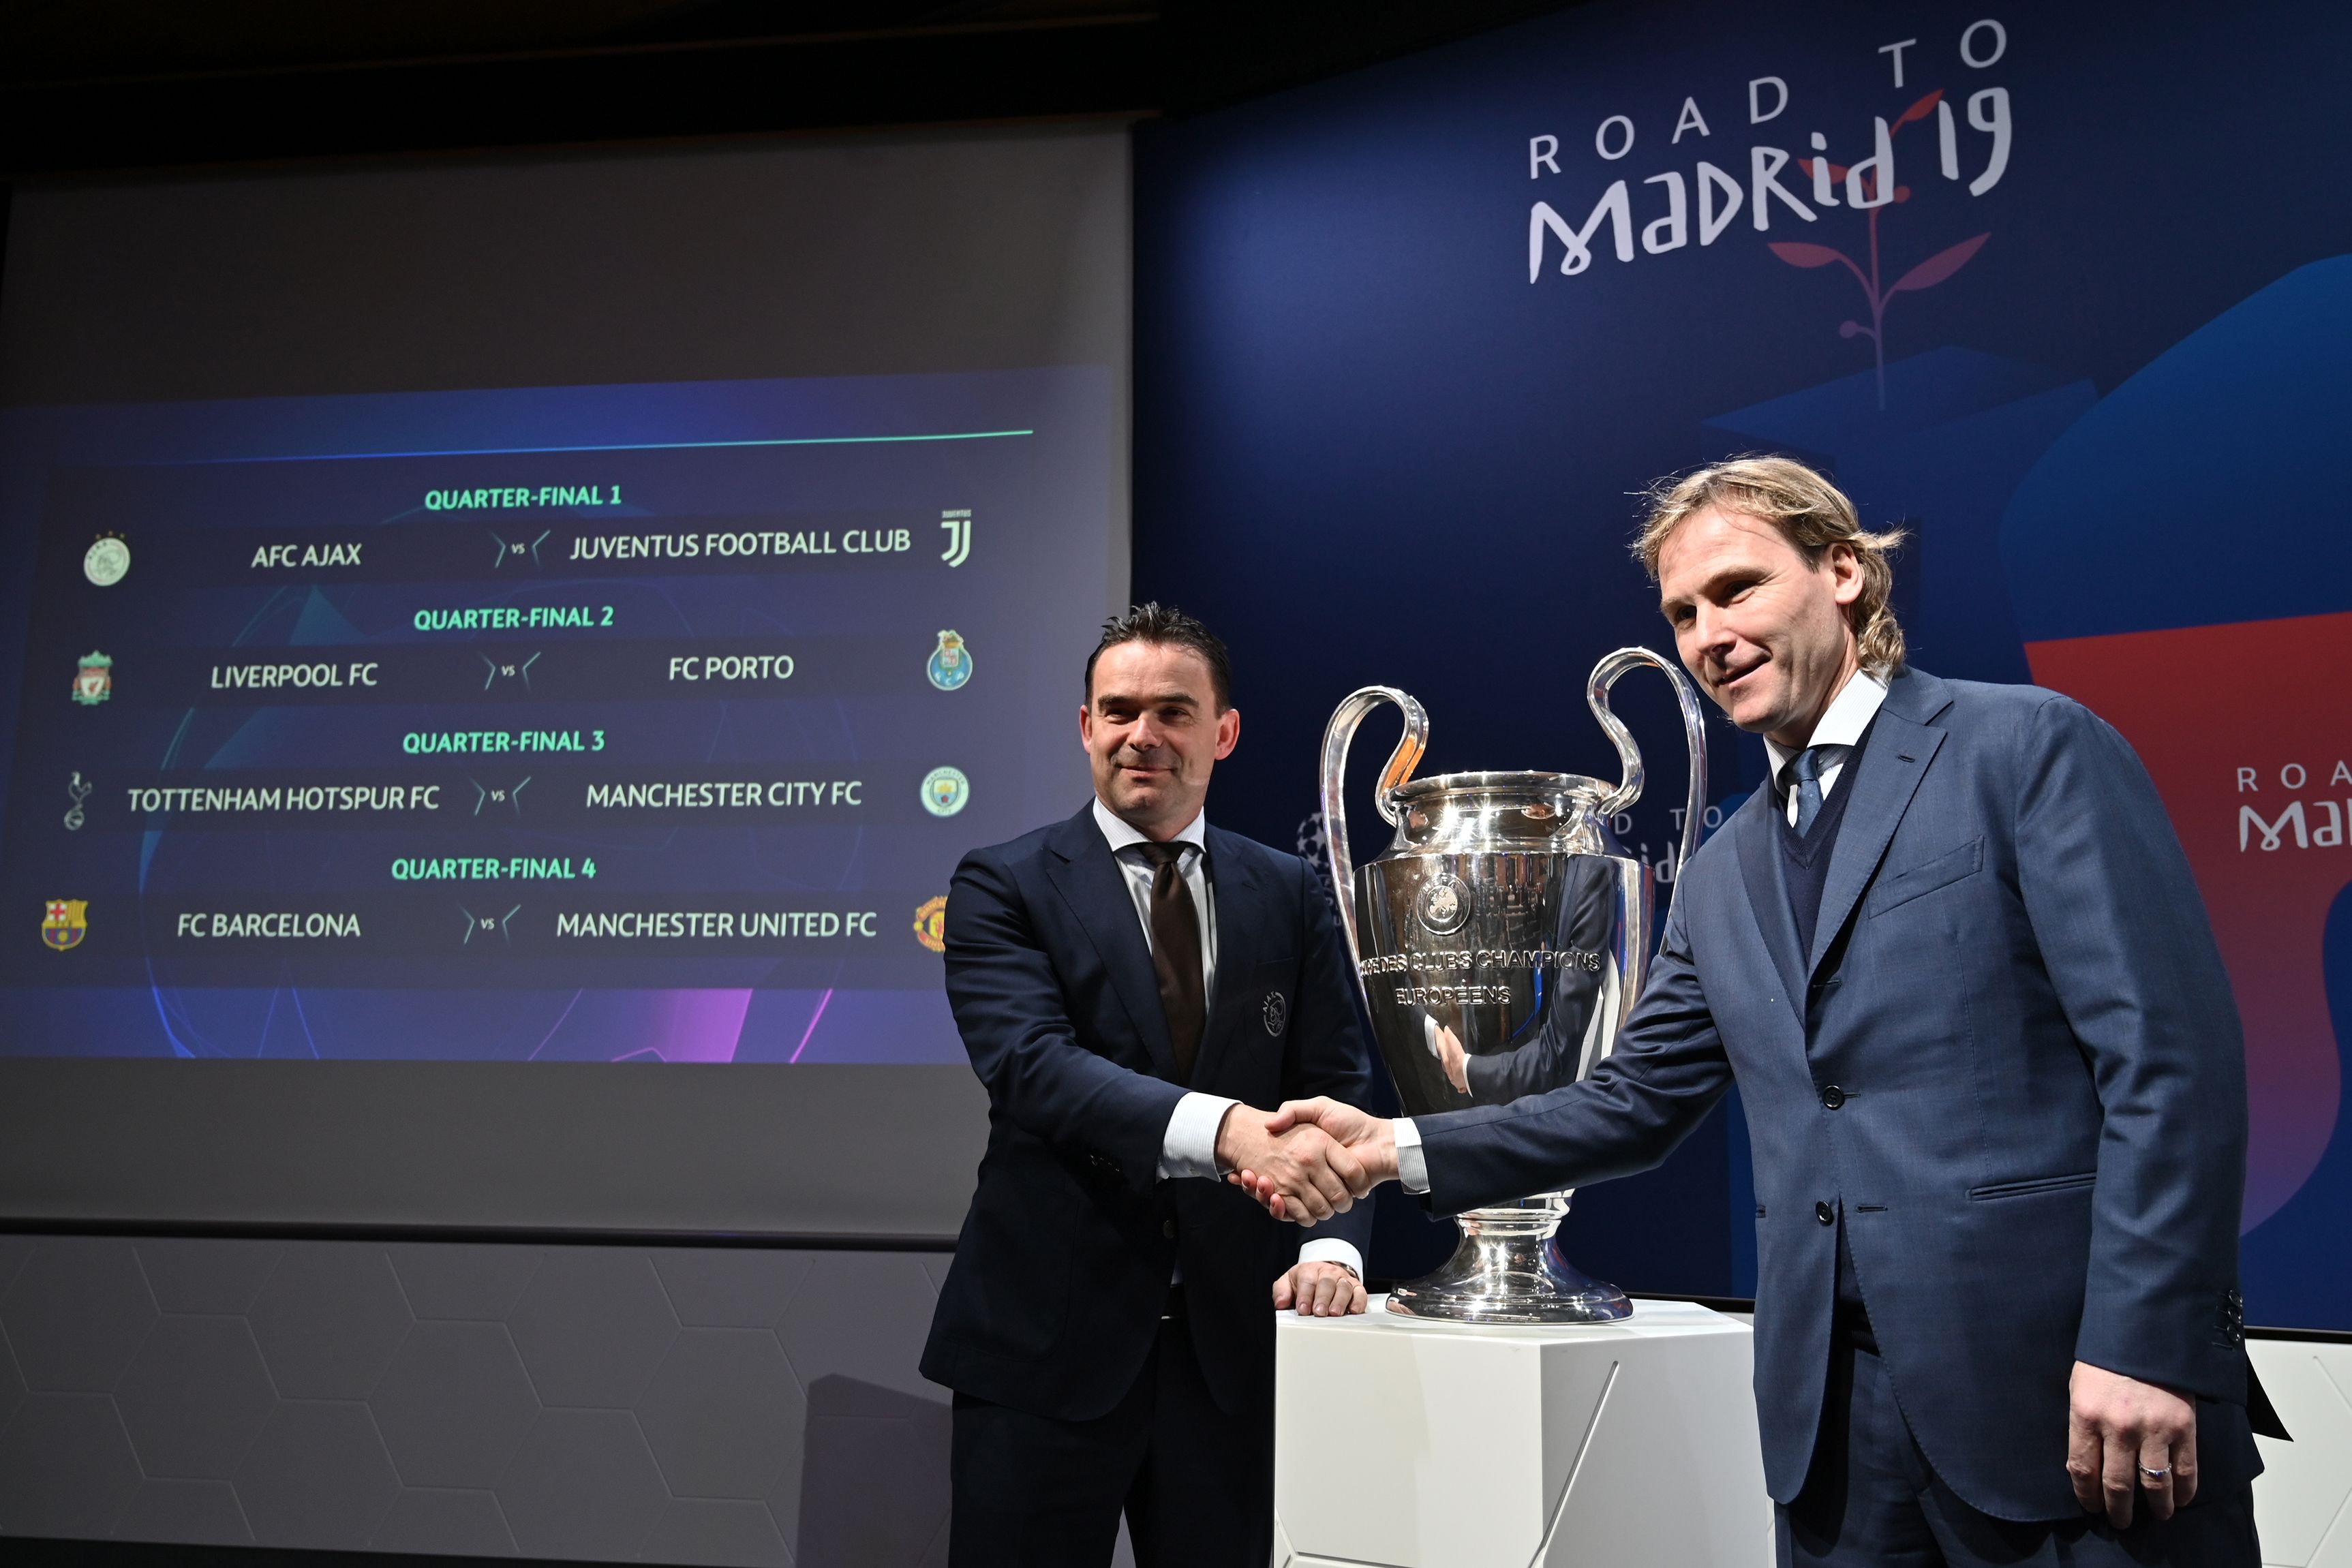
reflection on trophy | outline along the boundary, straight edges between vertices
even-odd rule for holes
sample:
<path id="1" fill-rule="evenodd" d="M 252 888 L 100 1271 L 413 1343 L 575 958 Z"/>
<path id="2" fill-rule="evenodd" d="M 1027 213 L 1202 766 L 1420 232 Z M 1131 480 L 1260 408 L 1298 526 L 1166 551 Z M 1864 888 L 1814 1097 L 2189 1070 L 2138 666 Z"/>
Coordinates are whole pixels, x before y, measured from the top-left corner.
<path id="1" fill-rule="evenodd" d="M 1588 703 L 1622 758 L 1623 780 L 1613 788 L 1591 778 L 1547 772 L 1473 772 L 1412 779 L 1427 743 L 1428 719 L 1420 703 L 1396 687 L 1365 686 L 1343 700 L 1326 730 L 1320 787 L 1341 916 L 1376 1037 L 1408 1116 L 1505 1103 L 1583 1080 L 1611 1052 L 1622 1017 L 1640 991 L 1650 953 L 1654 888 L 1650 866 L 1617 850 L 1604 824 L 1640 798 L 1644 776 L 1638 747 L 1607 700 L 1616 679 L 1640 664 L 1656 666 L 1674 683 L 1684 719 L 1691 768 L 1679 866 L 1697 846 L 1706 796 L 1704 735 L 1696 694 L 1679 668 L 1643 648 L 1624 648 L 1600 661 L 1587 684 Z M 1388 1310 L 1408 1315 L 1488 1322 L 1549 1323 L 1612 1321 L 1632 1311 L 1623 1291 L 1582 1275 L 1562 1257 L 1556 1237 L 1571 1196 L 1560 1191 L 1463 1214 L 1461 1247 L 1439 1271 L 1394 1289 Z M 1352 869 L 1342 793 L 1349 746 L 1363 717 L 1384 702 L 1402 710 L 1405 729 L 1380 779 L 1374 804 L 1396 836 L 1377 860 Z"/>

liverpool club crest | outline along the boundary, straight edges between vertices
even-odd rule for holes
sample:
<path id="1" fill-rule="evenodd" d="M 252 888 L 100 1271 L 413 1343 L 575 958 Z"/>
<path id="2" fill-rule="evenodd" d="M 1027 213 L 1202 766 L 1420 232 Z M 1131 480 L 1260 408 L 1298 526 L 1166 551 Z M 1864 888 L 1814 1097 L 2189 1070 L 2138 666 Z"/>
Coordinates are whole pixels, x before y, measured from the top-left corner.
<path id="1" fill-rule="evenodd" d="M 42 929 L 44 944 L 60 952 L 78 946 L 87 934 L 86 900 L 53 900 L 47 902 Z"/>
<path id="2" fill-rule="evenodd" d="M 81 657 L 72 690 L 73 701 L 83 706 L 95 706 L 108 701 L 111 694 L 111 658 L 96 650 Z"/>
<path id="3" fill-rule="evenodd" d="M 938 632 L 937 647 L 927 663 L 927 675 L 934 686 L 942 691 L 956 691 L 968 682 L 971 670 L 971 662 L 969 651 L 960 633 L 950 629 Z"/>

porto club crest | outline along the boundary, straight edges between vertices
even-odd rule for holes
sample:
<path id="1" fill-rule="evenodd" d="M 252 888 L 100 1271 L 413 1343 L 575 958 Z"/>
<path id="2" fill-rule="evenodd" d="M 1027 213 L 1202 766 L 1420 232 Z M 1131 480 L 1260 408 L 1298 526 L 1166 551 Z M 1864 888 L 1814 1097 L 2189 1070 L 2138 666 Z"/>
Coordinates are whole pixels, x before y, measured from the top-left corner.
<path id="1" fill-rule="evenodd" d="M 95 650 L 81 658 L 72 688 L 73 701 L 83 706 L 96 706 L 109 700 L 111 695 L 111 657 Z"/>
<path id="2" fill-rule="evenodd" d="M 951 630 L 942 630 L 938 634 L 938 643 L 927 664 L 927 674 L 931 685 L 942 691 L 956 691 L 968 683 L 971 671 L 971 655 L 960 633 Z"/>
<path id="3" fill-rule="evenodd" d="M 45 945 L 62 953 L 79 945 L 87 934 L 87 900 L 51 900 L 47 903 L 41 935 Z"/>

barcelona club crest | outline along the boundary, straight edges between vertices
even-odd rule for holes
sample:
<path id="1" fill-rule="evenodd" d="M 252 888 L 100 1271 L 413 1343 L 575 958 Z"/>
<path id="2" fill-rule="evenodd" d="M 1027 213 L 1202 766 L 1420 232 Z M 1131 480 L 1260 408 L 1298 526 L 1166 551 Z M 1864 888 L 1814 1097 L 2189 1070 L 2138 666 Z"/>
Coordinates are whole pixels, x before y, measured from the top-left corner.
<path id="1" fill-rule="evenodd" d="M 73 701 L 83 706 L 95 706 L 108 701 L 111 694 L 111 658 L 100 652 L 93 651 L 81 658 L 72 690 Z"/>
<path id="2" fill-rule="evenodd" d="M 922 780 L 921 794 L 923 806 L 933 816 L 942 818 L 951 817 L 961 810 L 969 800 L 970 786 L 968 778 L 961 770 L 951 766 L 941 766 L 929 771 Z"/>
<path id="3" fill-rule="evenodd" d="M 947 899 L 943 894 L 930 898 L 918 908 L 913 925 L 914 933 L 922 946 L 935 953 L 945 953 L 944 921 Z"/>
<path id="4" fill-rule="evenodd" d="M 62 952 L 79 946 L 87 933 L 86 900 L 53 900 L 47 903 L 42 932 L 44 943 L 51 948 Z"/>
<path id="5" fill-rule="evenodd" d="M 938 633 L 937 646 L 928 661 L 927 673 L 930 683 L 940 691 L 956 691 L 968 683 L 971 669 L 971 654 L 960 633 L 951 630 L 943 630 Z"/>

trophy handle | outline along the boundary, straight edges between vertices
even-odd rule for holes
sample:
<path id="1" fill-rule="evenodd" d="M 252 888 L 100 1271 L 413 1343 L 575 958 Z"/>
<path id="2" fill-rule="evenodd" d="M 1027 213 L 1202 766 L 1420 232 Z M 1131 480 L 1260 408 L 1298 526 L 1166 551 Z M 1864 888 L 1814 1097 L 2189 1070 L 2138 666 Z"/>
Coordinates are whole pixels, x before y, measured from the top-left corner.
<path id="1" fill-rule="evenodd" d="M 1696 692 L 1683 671 L 1672 662 L 1643 647 L 1622 648 L 1605 656 L 1595 667 L 1587 685 L 1588 704 L 1618 751 L 1623 768 L 1623 781 L 1596 806 L 1602 817 L 1615 816 L 1640 798 L 1645 779 L 1643 761 L 1632 734 L 1610 708 L 1609 694 L 1620 676 L 1639 665 L 1651 665 L 1665 674 L 1675 692 L 1684 722 L 1689 763 L 1689 780 L 1682 838 L 1675 866 L 1673 897 L 1679 898 L 1682 870 L 1700 843 L 1706 797 L 1706 756 L 1703 717 Z"/>
<path id="2" fill-rule="evenodd" d="M 1328 724 L 1322 752 L 1320 792 L 1336 903 L 1360 996 L 1364 988 L 1344 796 L 1345 768 L 1352 737 L 1365 716 L 1382 703 L 1392 703 L 1402 710 L 1404 731 L 1382 771 L 1375 795 L 1375 806 L 1384 821 L 1393 827 L 1400 821 L 1391 793 L 1409 779 L 1426 748 L 1429 727 L 1426 712 L 1418 701 L 1399 688 L 1374 685 L 1358 689 L 1343 700 Z"/>

